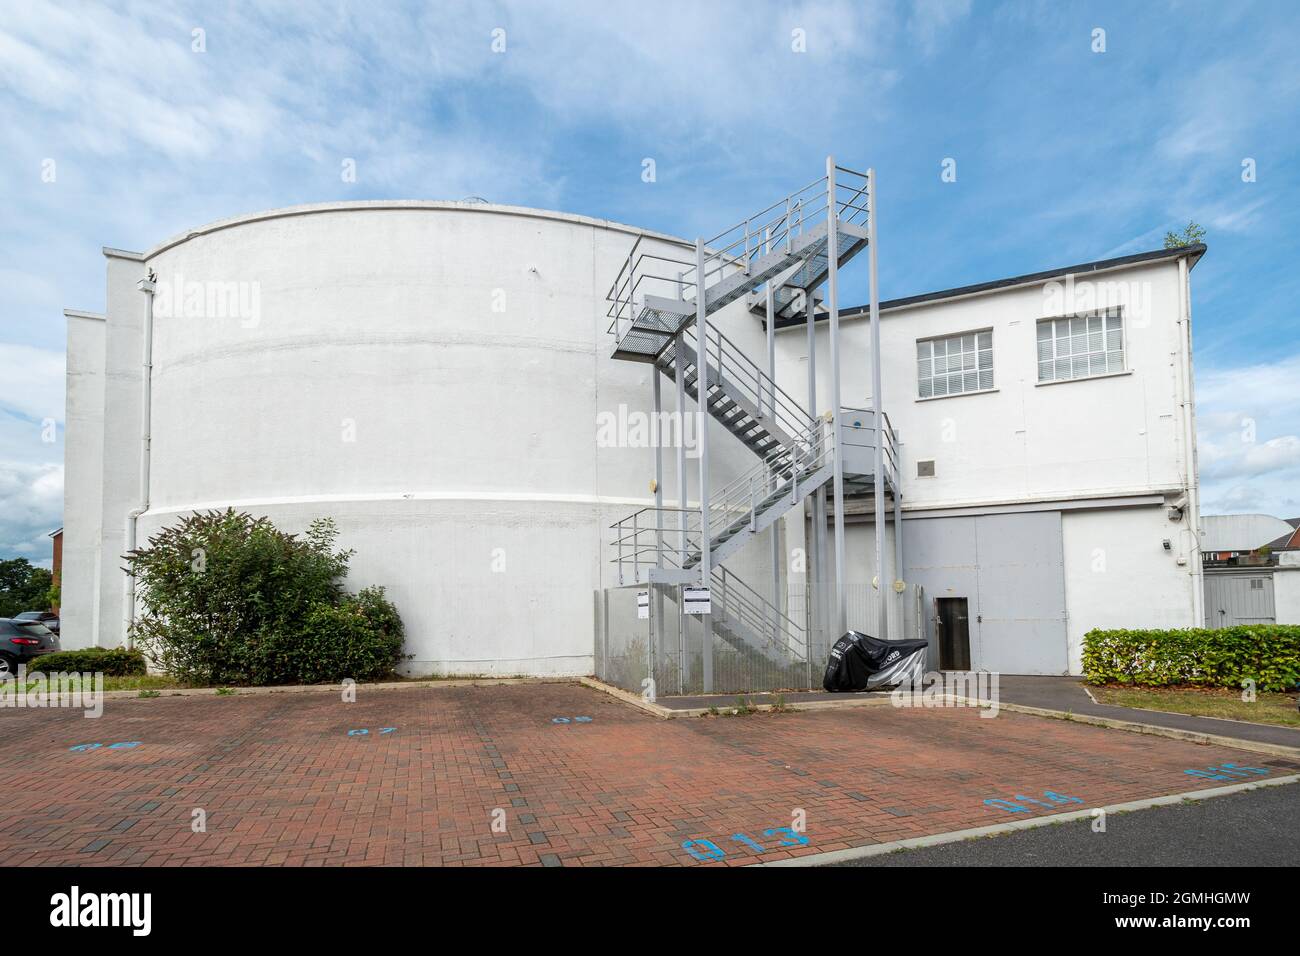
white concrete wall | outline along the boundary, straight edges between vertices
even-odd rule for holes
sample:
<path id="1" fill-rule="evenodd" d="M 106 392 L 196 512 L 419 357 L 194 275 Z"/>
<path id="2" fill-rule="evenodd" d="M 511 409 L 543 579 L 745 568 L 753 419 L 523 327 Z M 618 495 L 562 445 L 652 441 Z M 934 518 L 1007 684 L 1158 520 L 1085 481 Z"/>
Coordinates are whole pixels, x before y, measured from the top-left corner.
<path id="1" fill-rule="evenodd" d="M 1275 620 L 1277 624 L 1300 625 L 1300 553 L 1283 553 L 1280 557 L 1281 565 L 1274 570 L 1273 578 L 1275 609 Z"/>
<path id="2" fill-rule="evenodd" d="M 1096 280 L 1136 286 L 1138 301 L 1125 313 L 1126 372 L 1120 375 L 1048 384 L 1037 383 L 1036 320 L 1062 314 L 1046 283 L 885 311 L 880 318 L 884 407 L 901 441 L 906 506 L 913 509 L 1139 493 L 1180 488 L 1185 484 L 1174 356 L 1178 341 L 1178 269 L 1172 260 L 1105 273 Z M 988 328 L 994 331 L 994 391 L 929 399 L 918 398 L 916 340 Z M 871 406 L 869 324 L 864 318 L 842 322 L 842 393 L 845 406 Z M 806 394 L 806 331 L 793 327 L 778 333 L 778 372 L 781 385 L 795 394 Z M 818 323 L 818 380 L 821 409 L 829 407 L 829 336 L 825 321 Z M 917 460 L 934 459 L 936 477 L 915 479 Z"/>
<path id="3" fill-rule="evenodd" d="M 103 316 L 67 311 L 66 397 L 65 402 L 65 491 L 60 612 L 61 646 L 67 650 L 94 646 L 97 629 L 102 510 L 101 497 L 105 343 L 107 326 Z"/>
<path id="4" fill-rule="evenodd" d="M 1122 306 L 1125 316 L 1125 372 L 1117 375 L 1047 384 L 1037 383 L 1037 320 L 1084 311 L 1088 287 L 1080 279 L 1067 300 L 1062 280 L 887 310 L 881 316 L 883 406 L 900 438 L 903 508 L 912 511 L 1159 494 L 1171 502 L 1186 490 L 1186 455 L 1179 399 L 1179 274 L 1176 260 L 1161 260 L 1092 276 L 1093 291 Z M 1077 672 L 1081 633 L 1094 626 L 1192 626 L 1199 561 L 1187 521 L 1169 522 L 1162 507 L 1067 514 L 1065 528 L 1071 669 Z M 930 399 L 918 398 L 916 340 L 984 329 L 994 330 L 994 390 Z M 843 397 L 845 406 L 871 406 L 869 322 L 863 317 L 841 322 Z M 804 326 L 778 332 L 778 382 L 791 394 L 806 395 L 807 337 Z M 830 408 L 829 329 L 825 321 L 817 323 L 819 411 Z M 851 570 L 862 574 L 875 563 L 870 531 L 846 536 Z M 1105 548 L 1112 572 L 1100 577 L 1088 570 L 1093 547 Z M 934 459 L 935 478 L 916 478 L 916 462 Z M 1170 537 L 1174 553 L 1163 552 L 1162 539 Z M 1185 567 L 1174 566 L 1178 554 L 1188 560 Z"/>
<path id="5" fill-rule="evenodd" d="M 594 589 L 616 583 L 608 525 L 653 501 L 654 456 L 650 447 L 596 447 L 596 420 L 601 411 L 652 411 L 651 366 L 611 360 L 604 296 L 637 232 L 597 220 L 499 207 L 429 203 L 363 203 L 258 216 L 206 228 L 147 253 L 145 263 L 110 258 L 103 522 L 102 642 L 115 643 L 122 617 L 120 555 L 124 514 L 135 504 L 138 453 L 140 326 L 145 297 L 134 286 L 147 266 L 157 272 L 154 335 L 151 501 L 139 524 L 140 540 L 190 511 L 235 506 L 298 532 L 317 516 L 335 517 L 343 546 L 356 550 L 348 586 L 386 585 L 406 624 L 413 672 L 576 674 L 592 671 Z M 757 460 L 718 424 L 710 423 L 713 487 Z M 756 360 L 762 356 L 762 331 L 737 302 L 716 319 Z M 223 310 L 206 301 L 185 301 L 195 282 L 229 284 L 244 306 Z M 679 500 L 672 453 L 664 461 L 665 504 Z M 757 544 L 734 562 L 736 569 L 767 567 Z M 642 243 L 686 258 L 693 250 L 665 238 Z M 697 501 L 698 460 L 687 458 L 688 498 Z M 663 380 L 664 408 L 674 406 L 674 386 Z"/>
<path id="6" fill-rule="evenodd" d="M 106 333 L 103 382 L 104 386 L 101 492 L 101 534 L 100 583 L 97 645 L 109 648 L 125 643 L 124 585 L 125 521 L 128 512 L 139 505 L 139 489 L 143 319 L 146 311 L 146 298 L 136 285 L 146 272 L 142 262 L 107 251 Z"/>
<path id="7" fill-rule="evenodd" d="M 1067 635 L 1071 673 L 1081 673 L 1082 636 L 1093 628 L 1184 628 L 1194 626 L 1193 588 L 1200 585 L 1192 570 L 1198 555 L 1188 549 L 1186 539 L 1174 533 L 1180 524 L 1170 521 L 1163 506 L 1070 511 L 1062 512 L 1064 562 L 1067 608 Z M 1171 541 L 1171 551 L 1162 548 L 1165 538 Z"/>

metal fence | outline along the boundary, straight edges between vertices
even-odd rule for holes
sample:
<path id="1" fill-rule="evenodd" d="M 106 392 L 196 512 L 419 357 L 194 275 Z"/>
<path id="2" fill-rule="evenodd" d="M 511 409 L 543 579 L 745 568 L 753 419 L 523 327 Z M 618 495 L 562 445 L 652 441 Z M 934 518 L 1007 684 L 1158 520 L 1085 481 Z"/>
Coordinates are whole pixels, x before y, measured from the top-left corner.
<path id="1" fill-rule="evenodd" d="M 727 613 L 715 587 L 713 599 L 717 613 L 700 616 L 684 613 L 681 585 L 652 585 L 616 587 L 595 591 L 595 669 L 597 678 L 628 691 L 657 697 L 708 693 L 729 694 L 820 688 L 829 649 L 841 634 L 825 623 L 833 617 L 834 585 L 803 583 L 791 587 L 782 597 L 781 613 L 802 627 L 802 641 L 777 641 L 761 628 Z M 859 584 L 846 587 L 849 626 L 873 632 L 880 595 L 870 584 Z M 894 637 L 901 637 L 901 620 L 897 629 L 890 627 Z"/>

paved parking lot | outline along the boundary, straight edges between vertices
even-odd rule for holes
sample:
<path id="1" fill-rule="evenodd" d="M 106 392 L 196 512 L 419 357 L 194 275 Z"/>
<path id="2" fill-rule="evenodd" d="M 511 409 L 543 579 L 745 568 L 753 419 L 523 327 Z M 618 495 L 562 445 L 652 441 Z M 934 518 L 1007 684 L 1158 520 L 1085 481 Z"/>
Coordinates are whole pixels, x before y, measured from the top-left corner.
<path id="1" fill-rule="evenodd" d="M 776 715 L 662 721 L 603 694 L 573 683 L 366 690 L 351 704 L 331 692 L 109 701 L 99 720 L 65 709 L 0 711 L 0 864 L 177 865 L 703 865 L 741 865 L 1223 785 L 1185 772 L 1230 764 L 1279 776 L 1300 770 L 1294 761 L 1005 712 L 989 720 L 968 709 L 901 710 L 886 706 Z"/>

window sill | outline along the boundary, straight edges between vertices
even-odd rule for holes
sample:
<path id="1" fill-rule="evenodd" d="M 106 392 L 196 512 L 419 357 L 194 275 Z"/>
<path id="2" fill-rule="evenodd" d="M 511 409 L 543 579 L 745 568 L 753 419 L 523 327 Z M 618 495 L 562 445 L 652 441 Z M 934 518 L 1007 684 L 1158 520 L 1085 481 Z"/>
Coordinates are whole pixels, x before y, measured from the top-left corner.
<path id="1" fill-rule="evenodd" d="M 1076 382 L 1087 381 L 1125 376 L 1133 374 L 1133 370 L 1128 369 L 1122 371 L 1110 373 L 1101 373 L 1094 375 L 1081 376 L 1076 378 L 1055 379 L 1047 381 L 1040 381 L 1035 383 L 1036 387 L 1065 384 Z"/>
<path id="2" fill-rule="evenodd" d="M 938 396 L 919 397 L 914 400 L 916 402 L 930 402 L 940 400 L 995 393 L 999 391 L 998 387 L 983 389 Z"/>

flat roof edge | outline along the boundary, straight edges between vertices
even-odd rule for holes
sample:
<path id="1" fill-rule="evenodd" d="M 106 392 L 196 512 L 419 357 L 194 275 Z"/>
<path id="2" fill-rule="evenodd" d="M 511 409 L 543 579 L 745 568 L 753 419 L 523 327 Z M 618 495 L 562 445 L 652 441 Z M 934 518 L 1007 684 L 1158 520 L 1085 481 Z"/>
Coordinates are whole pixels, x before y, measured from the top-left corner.
<path id="1" fill-rule="evenodd" d="M 73 318 L 90 319 L 100 321 L 105 321 L 106 317 L 104 314 L 74 309 L 64 309 L 63 314 L 65 318 Z"/>
<path id="2" fill-rule="evenodd" d="M 1193 268 L 1208 249 L 1204 242 L 1191 245 L 1151 251 L 1057 268 L 1049 270 L 906 297 L 882 301 L 879 306 L 881 312 L 900 310 L 920 305 L 980 295 L 1072 276 L 1103 273 L 1146 263 L 1185 257 L 1190 258 L 1189 268 Z M 869 306 L 862 305 L 840 309 L 840 318 L 857 318 L 869 314 Z M 782 319 L 776 322 L 776 329 L 806 325 L 806 319 Z M 816 321 L 822 321 L 824 317 L 819 315 Z"/>
<path id="3" fill-rule="evenodd" d="M 118 249 L 113 247 L 105 246 L 101 248 L 103 255 L 107 258 L 119 258 L 134 261 L 138 261 L 143 262 L 145 258 L 144 254 L 127 250 Z"/>

